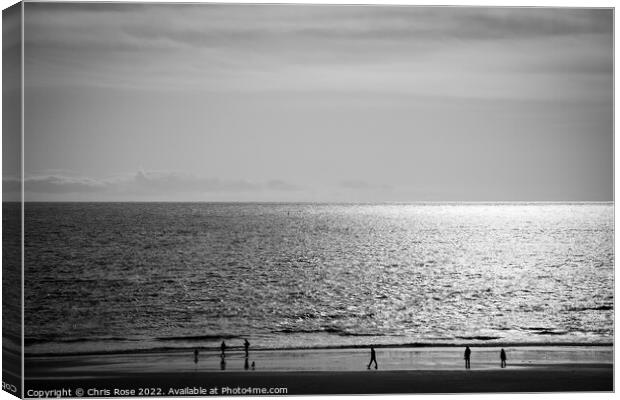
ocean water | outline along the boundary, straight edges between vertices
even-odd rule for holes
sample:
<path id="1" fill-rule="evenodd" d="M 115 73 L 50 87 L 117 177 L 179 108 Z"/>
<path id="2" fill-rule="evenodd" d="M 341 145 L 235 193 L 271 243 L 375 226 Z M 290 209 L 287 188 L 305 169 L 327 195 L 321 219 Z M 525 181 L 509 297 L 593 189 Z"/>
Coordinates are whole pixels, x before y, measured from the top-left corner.
<path id="1" fill-rule="evenodd" d="M 611 343 L 613 339 L 614 254 L 613 203 L 361 204 L 110 203 L 26 203 L 25 208 L 25 341 L 27 354 L 142 350 L 165 348 L 217 347 L 223 338 L 229 346 L 241 346 L 244 337 L 256 348 L 283 348 L 349 346 L 377 344 L 574 343 Z"/>

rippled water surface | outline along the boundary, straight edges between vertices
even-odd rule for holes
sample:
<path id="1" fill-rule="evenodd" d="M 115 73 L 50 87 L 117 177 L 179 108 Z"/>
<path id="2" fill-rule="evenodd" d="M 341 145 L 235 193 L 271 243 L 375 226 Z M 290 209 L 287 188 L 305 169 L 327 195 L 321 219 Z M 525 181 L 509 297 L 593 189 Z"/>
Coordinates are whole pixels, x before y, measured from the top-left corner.
<path id="1" fill-rule="evenodd" d="M 613 204 L 394 204 L 372 205 L 317 204 L 82 203 L 26 203 L 25 275 L 26 343 L 28 352 L 74 352 L 169 347 L 216 346 L 223 336 L 231 346 L 241 345 L 241 337 L 248 337 L 254 348 L 336 346 L 374 343 L 393 344 L 418 343 L 540 343 L 551 342 L 610 343 L 613 339 Z"/>

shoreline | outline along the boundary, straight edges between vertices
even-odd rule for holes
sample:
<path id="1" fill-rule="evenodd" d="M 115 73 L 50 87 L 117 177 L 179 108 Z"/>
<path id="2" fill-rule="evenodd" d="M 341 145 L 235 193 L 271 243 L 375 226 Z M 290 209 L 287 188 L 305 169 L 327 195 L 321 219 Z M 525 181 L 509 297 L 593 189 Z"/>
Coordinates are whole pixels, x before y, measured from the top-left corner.
<path id="1" fill-rule="evenodd" d="M 455 343 L 421 343 L 417 342 L 400 344 L 372 344 L 377 349 L 401 348 L 406 349 L 443 348 L 463 348 L 467 346 L 479 348 L 513 347 L 524 348 L 547 347 L 604 347 L 615 347 L 613 342 L 596 343 L 592 342 L 526 342 L 476 342 L 471 341 Z M 181 353 L 197 349 L 201 351 L 220 351 L 219 345 L 215 346 L 191 346 L 179 347 L 167 346 L 139 349 L 126 349 L 79 352 L 40 352 L 29 353 L 26 347 L 24 353 L 24 358 L 49 357 L 101 356 L 108 355 L 171 353 Z M 270 348 L 266 347 L 252 347 L 251 352 L 288 351 L 313 350 L 335 350 L 368 349 L 371 345 L 361 344 L 359 345 L 341 345 L 307 346 L 279 347 Z M 227 346 L 230 351 L 243 351 L 243 345 Z"/>
<path id="2" fill-rule="evenodd" d="M 227 350 L 224 358 L 217 350 L 199 351 L 197 358 L 192 349 L 172 352 L 126 353 L 111 353 L 99 355 L 49 356 L 25 357 L 26 377 L 51 378 L 96 375 L 106 372 L 126 374 L 148 372 L 152 373 L 185 372 L 237 372 L 250 370 L 252 364 L 256 365 L 255 371 L 288 372 L 319 371 L 365 371 L 370 357 L 370 349 L 365 347 L 344 349 L 250 350 L 247 358 L 242 350 Z M 533 367 L 549 365 L 576 365 L 597 364 L 613 366 L 613 346 L 581 346 L 479 347 L 470 345 L 472 370 L 491 370 L 500 368 L 499 358 L 500 348 L 505 349 L 509 366 Z M 399 347 L 375 347 L 380 371 L 451 370 L 464 369 L 463 358 L 464 347 L 427 347 L 423 348 Z"/>

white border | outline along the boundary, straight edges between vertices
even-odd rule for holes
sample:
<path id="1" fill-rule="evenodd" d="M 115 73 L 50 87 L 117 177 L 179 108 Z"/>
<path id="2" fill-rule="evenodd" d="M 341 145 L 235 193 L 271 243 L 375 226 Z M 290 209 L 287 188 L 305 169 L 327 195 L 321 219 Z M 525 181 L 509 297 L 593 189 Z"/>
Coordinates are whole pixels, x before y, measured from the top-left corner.
<path id="1" fill-rule="evenodd" d="M 615 77 L 618 72 L 618 68 L 615 59 L 615 52 L 618 35 L 615 25 L 615 2 L 608 0 L 592 0 L 588 1 L 566 0 L 523 0 L 519 1 L 509 0 L 502 1 L 480 0 L 474 2 L 463 0 L 427 0 L 423 1 L 409 0 L 377 0 L 373 1 L 353 0 L 334 0 L 296 1 L 289 0 L 269 1 L 250 0 L 204 1 L 200 2 L 195 1 L 155 0 L 146 1 L 137 0 L 132 2 L 155 3 L 247 3 L 258 4 L 262 3 L 295 4 L 313 4 L 392 5 L 444 6 L 505 7 L 539 7 L 614 8 L 614 201 L 618 194 L 616 180 L 618 170 L 615 161 L 616 148 L 617 144 L 615 140 L 615 123 L 617 112 L 616 105 L 616 82 Z M 534 398 L 557 399 L 611 399 L 616 397 L 614 393 L 555 393 L 535 395 L 529 394 L 504 394 L 498 395 L 503 399 L 530 399 Z M 474 394 L 470 395 L 401 395 L 363 396 L 367 398 L 389 399 L 402 398 L 444 400 L 476 396 L 476 398 L 493 399 L 497 398 L 498 394 Z M 24 9 L 22 4 L 22 101 L 21 120 L 22 128 L 21 156 L 22 178 L 24 175 L 24 97 L 23 93 L 24 83 L 24 20 L 23 15 Z M 23 264 L 23 206 L 22 209 L 22 352 L 23 350 L 23 331 L 24 327 L 23 298 L 24 271 Z M 16 3 L 14 0 L 0 0 L 0 5 L 3 10 Z M 16 398 L 5 392 L 0 390 L 0 400 L 6 400 Z M 288 396 L 288 398 L 299 397 L 307 398 L 326 399 L 332 396 Z M 615 297 L 615 305 L 614 326 L 618 316 L 618 303 Z M 359 399 L 361 396 L 338 396 L 339 399 Z M 614 217 L 614 236 L 620 224 Z M 90 0 L 69 0 L 65 2 L 98 2 Z M 257 397 L 231 397 L 235 399 L 260 399 Z M 614 366 L 618 363 L 618 355 L 615 351 L 614 358 Z M 23 181 L 22 183 L 22 203 L 24 198 Z M 614 254 L 617 243 L 614 237 Z M 279 397 L 259 397 L 262 399 Z M 0 51 L 0 64 L 3 57 Z M 2 102 L 0 97 L 0 116 Z M 22 358 L 22 377 L 24 367 Z M 614 383 L 616 383 L 615 372 L 614 368 Z"/>

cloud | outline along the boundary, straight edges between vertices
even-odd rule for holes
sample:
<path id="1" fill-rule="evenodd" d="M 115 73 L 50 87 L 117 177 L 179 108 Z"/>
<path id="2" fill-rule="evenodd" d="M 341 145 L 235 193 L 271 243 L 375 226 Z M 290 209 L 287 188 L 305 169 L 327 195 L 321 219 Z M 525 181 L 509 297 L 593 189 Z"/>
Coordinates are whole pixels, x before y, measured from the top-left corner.
<path id="1" fill-rule="evenodd" d="M 360 180 L 345 180 L 340 182 L 339 186 L 345 189 L 364 191 L 372 191 L 376 190 L 383 191 L 387 191 L 392 189 L 391 185 L 383 184 L 377 184 L 364 181 Z"/>
<path id="2" fill-rule="evenodd" d="M 348 6 L 284 5 L 145 4 L 139 5 L 110 3 L 97 5 L 36 3 L 28 5 L 26 14 L 34 31 L 30 37 L 31 43 L 42 41 L 49 45 L 68 46 L 67 42 L 60 42 L 53 36 L 44 36 L 45 31 L 51 31 L 83 48 L 99 45 L 108 49 L 105 39 L 117 39 L 111 45 L 147 43 L 169 44 L 176 43 L 184 46 L 209 47 L 248 45 L 254 47 L 265 42 L 290 43 L 329 39 L 329 44 L 338 39 L 357 40 L 409 40 L 422 37 L 443 39 L 447 37 L 487 39 L 568 35 L 613 32 L 612 9 L 446 7 Z M 76 36 L 77 31 L 84 34 Z"/>
<path id="3" fill-rule="evenodd" d="M 265 185 L 266 188 L 270 190 L 283 191 L 292 191 L 301 190 L 298 186 L 290 184 L 286 182 L 279 180 L 269 180 Z"/>
<path id="4" fill-rule="evenodd" d="M 103 191 L 110 187 L 109 182 L 99 181 L 93 179 L 51 175 L 49 176 L 41 176 L 29 177 L 24 180 L 24 188 L 25 192 L 59 194 L 57 193 L 94 193 Z M 17 192 L 21 191 L 21 181 L 17 178 L 3 178 L 3 192 Z"/>
<path id="5" fill-rule="evenodd" d="M 80 178 L 56 176 L 45 176 L 41 177 L 33 177 L 25 179 L 24 184 L 24 190 L 28 192 L 53 193 L 93 193 L 102 191 L 109 187 L 109 183 L 87 178 Z"/>
<path id="6" fill-rule="evenodd" d="M 375 74 L 374 67 L 400 64 L 404 71 L 424 73 L 414 67 L 432 60 L 435 54 L 465 51 L 464 57 L 456 61 L 456 65 L 468 64 L 482 55 L 470 51 L 471 44 L 494 43 L 500 50 L 496 53 L 508 53 L 511 41 L 524 40 L 535 43 L 541 41 L 545 47 L 542 59 L 547 61 L 558 48 L 547 43 L 555 38 L 574 39 L 589 36 L 612 38 L 613 16 L 611 9 L 440 7 L 270 5 L 143 4 L 139 6 L 113 3 L 96 5 L 43 3 L 29 3 L 26 8 L 26 66 L 30 84 L 48 85 L 59 84 L 100 85 L 127 87 L 218 88 L 234 87 L 252 88 L 254 82 L 273 87 L 298 86 L 308 78 L 301 66 L 312 70 L 316 67 L 324 75 L 329 76 L 331 67 L 336 67 L 336 75 L 330 83 L 342 81 L 339 67 L 355 77 L 355 71 L 362 72 L 356 84 L 365 84 L 366 73 Z M 606 57 L 603 66 L 596 64 L 597 54 L 593 54 L 594 67 L 606 71 L 611 68 Z M 570 54 L 582 52 L 589 43 L 575 43 Z M 560 60 L 563 65 L 571 66 L 576 57 Z M 399 82 L 408 75 L 401 72 L 394 77 Z M 434 68 L 445 66 L 439 59 Z M 388 69 L 386 76 L 394 76 L 394 71 Z M 311 81 L 309 85 L 315 88 L 317 82 Z"/>
<path id="7" fill-rule="evenodd" d="M 24 181 L 25 192 L 40 194 L 92 194 L 125 195 L 156 195 L 174 193 L 182 194 L 197 193 L 242 193 L 265 192 L 284 192 L 301 190 L 298 186 L 279 180 L 256 183 L 243 180 L 224 180 L 213 178 L 207 178 L 175 172 L 140 171 L 133 175 L 99 179 L 61 175 L 33 176 L 27 177 Z M 20 190 L 20 180 L 13 178 L 3 178 L 3 190 L 9 192 L 16 192 Z"/>

